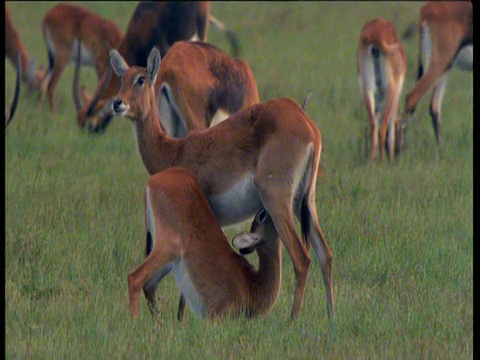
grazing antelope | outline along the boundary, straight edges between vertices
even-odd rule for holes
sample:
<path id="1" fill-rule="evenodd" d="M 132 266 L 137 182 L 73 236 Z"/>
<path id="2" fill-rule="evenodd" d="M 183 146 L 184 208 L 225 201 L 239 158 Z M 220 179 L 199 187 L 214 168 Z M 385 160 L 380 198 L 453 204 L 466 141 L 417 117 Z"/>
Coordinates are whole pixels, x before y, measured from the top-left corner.
<path id="1" fill-rule="evenodd" d="M 40 71 L 35 71 L 35 64 L 34 59 L 29 57 L 27 50 L 19 34 L 14 25 L 9 6 L 7 2 L 5 2 L 5 55 L 21 75 L 21 79 L 25 85 L 25 89 L 28 93 L 38 89 L 39 83 L 39 79 L 41 75 Z M 17 59 L 19 53 L 21 57 L 21 61 L 19 66 Z"/>
<path id="2" fill-rule="evenodd" d="M 187 2 L 163 2 L 140 2 L 132 15 L 124 37 L 118 48 L 118 52 L 126 59 L 129 64 L 145 67 L 147 63 L 147 58 L 153 46 L 158 46 L 163 58 L 175 42 L 182 40 L 194 41 L 199 40 L 206 42 L 209 26 L 209 21 L 215 24 L 218 29 L 225 29 L 218 26 L 216 18 L 212 18 L 210 14 L 210 3 L 201 1 Z M 112 99 L 118 91 L 120 84 L 120 79 L 114 74 L 110 77 L 109 73 L 102 77 L 92 98 L 85 88 L 76 92 L 77 98 L 81 98 L 83 102 L 82 108 L 77 113 L 77 121 L 81 128 L 96 132 L 104 130 L 113 116 L 111 109 Z"/>
<path id="3" fill-rule="evenodd" d="M 456 2 L 428 2 L 421 10 L 419 28 L 420 35 L 419 44 L 417 83 L 414 88 L 406 97 L 406 102 L 401 123 L 402 127 L 406 125 L 415 111 L 417 104 L 425 93 L 433 86 L 433 92 L 430 105 L 430 113 L 438 146 L 441 145 L 441 131 L 440 127 L 442 102 L 450 71 L 454 66 L 464 70 L 472 70 L 473 66 L 473 7 L 471 1 L 460 1 Z"/>
<path id="4" fill-rule="evenodd" d="M 396 34 L 393 24 L 387 20 L 376 18 L 366 23 L 362 30 L 358 44 L 357 57 L 357 64 L 359 85 L 366 107 L 370 127 L 371 147 L 371 163 L 375 161 L 377 151 L 379 131 L 380 126 L 380 151 L 382 163 L 386 160 L 387 132 L 390 163 L 394 163 L 395 151 L 399 146 L 395 143 L 396 131 L 398 134 L 398 106 L 407 70 L 406 55 L 403 47 Z"/>
<path id="5" fill-rule="evenodd" d="M 129 275 L 128 279 L 131 313 L 133 319 L 137 318 L 140 293 L 143 287 L 151 312 L 156 313 L 155 293 L 159 283 L 170 271 L 175 275 L 176 282 L 192 309 L 203 318 L 213 318 L 219 316 L 244 314 L 254 316 L 266 313 L 273 307 L 279 293 L 281 280 L 281 249 L 277 233 L 270 217 L 263 209 L 257 214 L 253 223 L 251 233 L 239 235 L 233 242 L 243 255 L 256 250 L 259 258 L 259 266 L 258 271 L 242 256 L 235 253 L 231 248 L 197 180 L 191 171 L 178 167 L 164 170 L 150 177 L 144 190 L 145 210 L 145 218 L 147 237 L 147 256 L 143 263 Z"/>
<path id="6" fill-rule="evenodd" d="M 8 110 L 5 111 L 5 128 L 7 127 L 11 120 L 12 120 L 17 107 L 19 98 L 21 83 L 21 53 L 19 53 L 18 55 L 17 68 L 16 66 L 17 71 L 16 84 L 14 93 L 14 97 L 12 101 L 11 105 Z"/>
<path id="7" fill-rule="evenodd" d="M 263 207 L 271 217 L 276 229 L 291 256 L 295 272 L 296 280 L 292 318 L 299 316 L 310 262 L 309 247 L 310 241 L 320 261 L 326 289 L 328 314 L 331 319 L 333 315 L 332 255 L 318 222 L 315 199 L 315 186 L 321 151 L 321 134 L 315 124 L 301 109 L 299 105 L 289 98 L 274 99 L 250 107 L 235 114 L 215 126 L 206 129 L 189 132 L 184 138 L 178 139 L 171 138 L 162 130 L 157 109 L 154 85 L 160 66 L 160 52 L 154 47 L 148 59 L 147 69 L 136 66 L 130 67 L 115 49 L 110 52 L 112 68 L 122 81 L 120 89 L 113 103 L 114 114 L 133 120 L 139 153 L 148 172 L 154 174 L 173 166 L 181 166 L 191 170 L 198 180 L 219 222 L 223 226 L 244 221 Z M 301 240 L 295 225 L 294 214 L 299 218 L 306 243 Z"/>
<path id="8" fill-rule="evenodd" d="M 99 80 L 106 74 L 109 67 L 109 49 L 118 47 L 123 35 L 115 23 L 100 16 L 89 10 L 76 5 L 61 3 L 47 12 L 42 22 L 42 29 L 48 55 L 49 63 L 48 68 L 42 79 L 40 89 L 40 97 L 43 102 L 47 90 L 52 111 L 56 113 L 56 100 L 57 86 L 61 76 L 70 61 L 74 62 L 78 59 L 82 65 L 91 66 L 95 68 Z M 78 112 L 80 106 L 78 98 L 74 97 Z M 81 53 L 79 53 L 77 43 L 81 43 Z"/>
<path id="9" fill-rule="evenodd" d="M 189 130 L 202 129 L 216 124 L 242 109 L 260 102 L 256 80 L 250 67 L 245 61 L 233 58 L 213 45 L 202 42 L 178 41 L 171 48 L 161 63 L 160 70 L 155 83 L 155 91 L 157 98 L 157 105 L 163 129 L 172 137 L 184 137 Z M 78 65 L 75 72 L 74 83 L 78 85 Z"/>

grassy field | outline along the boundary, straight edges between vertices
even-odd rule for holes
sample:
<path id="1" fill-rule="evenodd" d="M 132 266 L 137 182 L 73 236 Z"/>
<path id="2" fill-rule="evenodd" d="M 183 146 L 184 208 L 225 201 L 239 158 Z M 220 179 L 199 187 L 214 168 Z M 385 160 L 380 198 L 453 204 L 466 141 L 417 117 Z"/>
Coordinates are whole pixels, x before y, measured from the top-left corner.
<path id="1" fill-rule="evenodd" d="M 317 204 L 320 223 L 334 254 L 335 332 L 331 334 L 327 318 L 325 292 L 319 263 L 313 252 L 301 316 L 292 323 L 289 318 L 293 299 L 294 274 L 290 258 L 285 251 L 282 286 L 276 307 L 266 316 L 251 320 L 241 318 L 210 322 L 198 318 L 188 308 L 183 323 L 175 321 L 179 293 L 169 276 L 158 287 L 160 314 L 155 324 L 142 295 L 138 321 L 134 324 L 129 317 L 127 275 L 142 262 L 144 250 L 144 227 L 142 191 L 148 177 L 138 154 L 131 124 L 125 119 L 116 117 L 103 135 L 89 135 L 77 126 L 72 95 L 73 66 L 69 66 L 59 84 L 57 117 L 51 117 L 47 102 L 40 105 L 36 96 L 22 93 L 16 117 L 5 132 L 5 353 L 7 359 L 252 359 L 431 359 L 467 359 L 473 356 L 473 74 L 453 70 L 446 92 L 443 109 L 443 152 L 439 156 L 428 112 L 429 93 L 418 107 L 416 118 L 408 125 L 405 149 L 394 166 L 368 166 L 363 138 L 368 119 L 359 94 L 356 66 L 356 45 L 363 23 L 377 15 L 393 21 L 399 33 L 417 19 L 421 3 L 407 2 L 309 2 L 291 3 L 232 2 L 212 4 L 212 12 L 231 27 L 241 39 L 241 57 L 249 62 L 257 79 L 261 100 L 287 95 L 300 102 L 313 91 L 307 111 L 321 131 L 324 145 L 321 161 L 322 174 L 317 185 Z M 48 64 L 40 28 L 42 17 L 56 2 L 17 2 L 9 4 L 15 22 L 28 50 L 40 66 Z M 85 2 L 83 5 L 111 19 L 124 31 L 136 2 Z M 410 90 L 414 84 L 418 34 L 405 44 L 409 68 L 404 91 Z M 5 60 L 5 103 L 11 103 L 15 78 L 12 65 Z M 229 52 L 225 38 L 211 27 L 208 41 Z M 82 71 L 82 82 L 92 92 L 97 83 L 92 69 Z M 226 231 L 228 237 L 248 228 L 247 224 Z"/>

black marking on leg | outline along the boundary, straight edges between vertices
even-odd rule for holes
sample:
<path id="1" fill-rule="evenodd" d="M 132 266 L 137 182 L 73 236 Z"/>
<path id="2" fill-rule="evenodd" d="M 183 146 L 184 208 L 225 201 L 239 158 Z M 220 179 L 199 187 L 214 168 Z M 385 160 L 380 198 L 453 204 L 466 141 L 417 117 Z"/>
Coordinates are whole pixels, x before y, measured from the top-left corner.
<path id="1" fill-rule="evenodd" d="M 153 242 L 152 237 L 150 231 L 147 231 L 146 248 L 146 256 L 148 256 L 151 252 L 153 248 Z"/>

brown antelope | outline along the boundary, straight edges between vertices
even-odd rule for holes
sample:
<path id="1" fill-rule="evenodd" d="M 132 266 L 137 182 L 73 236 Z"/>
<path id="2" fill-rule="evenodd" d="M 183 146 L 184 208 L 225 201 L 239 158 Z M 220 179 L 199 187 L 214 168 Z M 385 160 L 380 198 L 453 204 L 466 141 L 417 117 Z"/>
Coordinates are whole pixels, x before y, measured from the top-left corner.
<path id="1" fill-rule="evenodd" d="M 147 58 L 153 46 L 157 46 L 160 50 L 163 58 L 175 42 L 182 40 L 194 41 L 200 40 L 206 43 L 210 21 L 221 31 L 225 31 L 225 27 L 215 18 L 210 15 L 210 3 L 201 1 L 183 2 L 161 2 L 140 2 L 132 15 L 124 37 L 118 48 L 118 52 L 126 59 L 129 64 L 145 67 L 147 62 Z M 112 99 L 118 91 L 120 84 L 120 79 L 114 74 L 110 77 L 108 72 L 100 81 L 93 97 L 83 88 L 75 93 L 77 97 L 83 99 L 83 106 L 77 113 L 77 121 L 81 128 L 96 132 L 105 129 L 113 115 L 111 109 Z M 230 30 L 227 34 L 232 34 Z"/>
<path id="2" fill-rule="evenodd" d="M 257 215 L 253 223 L 251 233 L 241 235 L 232 242 L 244 254 L 257 250 L 259 265 L 258 271 L 243 257 L 232 250 L 197 180 L 191 171 L 178 167 L 164 170 L 150 177 L 144 190 L 146 232 L 147 236 L 147 256 L 143 263 L 129 275 L 128 280 L 131 311 L 132 318 L 137 318 L 140 293 L 143 287 L 151 312 L 156 313 L 155 293 L 160 281 L 170 272 L 174 274 L 178 286 L 193 310 L 205 319 L 219 316 L 244 314 L 254 316 L 268 312 L 276 301 L 279 292 L 281 280 L 281 253 L 280 242 L 271 219 L 263 208 Z"/>
<path id="3" fill-rule="evenodd" d="M 441 145 L 441 131 L 440 127 L 442 102 L 447 83 L 449 73 L 454 66 L 464 70 L 472 70 L 473 66 L 473 7 L 471 1 L 445 2 L 427 2 L 421 10 L 419 28 L 420 35 L 419 44 L 417 82 L 414 88 L 406 97 L 406 102 L 401 123 L 402 128 L 408 123 L 416 108 L 417 104 L 425 93 L 433 86 L 433 92 L 430 105 L 430 113 L 438 146 Z"/>
<path id="4" fill-rule="evenodd" d="M 216 47 L 210 44 L 202 42 L 178 41 L 171 48 L 161 63 L 160 70 L 155 83 L 155 90 L 157 98 L 157 105 L 163 129 L 172 137 L 184 137 L 188 131 L 206 128 L 214 125 L 242 109 L 260 102 L 256 80 L 250 67 L 245 61 L 233 58 Z M 78 65 L 73 82 L 78 84 Z"/>
<path id="5" fill-rule="evenodd" d="M 320 261 L 327 294 L 328 317 L 333 318 L 333 295 L 332 272 L 333 256 L 318 222 L 315 199 L 315 186 L 321 151 L 321 134 L 317 127 L 296 102 L 288 98 L 274 99 L 250 107 L 237 113 L 215 126 L 206 129 L 189 132 L 183 139 L 170 138 L 161 127 L 157 109 L 154 85 L 160 66 L 160 52 L 154 47 L 148 59 L 147 69 L 135 66 L 130 67 L 115 49 L 110 52 L 112 67 L 122 81 L 120 89 L 113 103 L 114 115 L 130 118 L 134 125 L 139 153 L 148 172 L 154 174 L 173 166 L 181 166 L 191 170 L 197 178 L 219 222 L 223 226 L 244 221 L 263 207 L 271 217 L 276 229 L 291 256 L 295 272 L 296 280 L 292 318 L 299 316 L 310 262 L 309 247 L 310 241 Z M 305 244 L 297 232 L 293 214 L 299 218 L 305 239 Z"/>
<path id="6" fill-rule="evenodd" d="M 47 12 L 42 22 L 42 29 L 48 55 L 49 63 L 48 68 L 42 79 L 40 89 L 40 97 L 43 102 L 47 90 L 52 111 L 56 113 L 56 95 L 58 83 L 63 72 L 69 63 L 78 60 L 82 65 L 91 66 L 95 68 L 99 80 L 106 74 L 109 67 L 109 56 L 108 51 L 112 48 L 116 48 L 121 42 L 122 34 L 115 23 L 100 16 L 89 10 L 73 4 L 61 3 Z M 78 112 L 80 106 L 78 97 L 74 97 Z M 81 45 L 81 54 L 77 50 L 79 41 Z"/>
<path id="7" fill-rule="evenodd" d="M 396 131 L 398 134 L 398 110 L 400 98 L 407 70 L 407 65 L 405 51 L 396 34 L 393 24 L 389 21 L 379 18 L 366 22 L 362 30 L 358 44 L 357 57 L 357 64 L 359 85 L 366 107 L 370 127 L 371 147 L 370 157 L 372 164 L 376 159 L 379 131 L 380 126 L 380 151 L 382 162 L 386 159 L 385 155 L 387 144 L 387 132 L 388 134 L 388 145 L 390 162 L 393 163 L 395 155 L 395 149 L 399 148 L 395 144 Z"/>
<path id="8" fill-rule="evenodd" d="M 35 64 L 34 59 L 29 57 L 27 50 L 19 34 L 14 25 L 9 6 L 7 2 L 5 2 L 5 55 L 21 75 L 21 79 L 25 86 L 25 90 L 28 92 L 38 89 L 41 73 L 35 70 Z M 18 64 L 17 58 L 19 53 L 21 57 L 20 67 Z"/>
<path id="9" fill-rule="evenodd" d="M 174 44 L 162 61 L 155 85 L 155 91 L 157 98 L 157 106 L 163 128 L 172 137 L 184 137 L 189 130 L 208 128 L 224 120 L 233 114 L 252 105 L 259 103 L 259 96 L 256 80 L 250 67 L 245 61 L 233 58 L 211 44 L 200 42 L 179 41 Z"/>
<path id="10" fill-rule="evenodd" d="M 15 85 L 14 97 L 10 106 L 8 110 L 6 110 L 5 115 L 5 128 L 7 127 L 11 120 L 12 120 L 17 107 L 19 98 L 21 83 L 21 53 L 19 53 L 17 58 L 18 58 L 16 69 L 17 69 L 16 86 Z"/>

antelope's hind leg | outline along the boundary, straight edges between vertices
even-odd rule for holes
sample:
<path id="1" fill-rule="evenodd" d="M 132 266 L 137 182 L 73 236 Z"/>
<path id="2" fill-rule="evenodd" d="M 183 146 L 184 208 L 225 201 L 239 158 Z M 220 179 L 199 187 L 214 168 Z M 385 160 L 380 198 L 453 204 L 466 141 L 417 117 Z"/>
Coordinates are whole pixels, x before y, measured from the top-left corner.
<path id="1" fill-rule="evenodd" d="M 141 289 L 143 288 L 150 308 L 153 313 L 155 313 L 155 293 L 159 283 L 167 273 L 171 272 L 173 261 L 179 256 L 170 250 L 173 248 L 158 242 L 155 247 L 140 266 L 131 273 L 128 278 L 129 292 L 131 312 L 132 318 L 135 319 L 138 315 L 139 297 Z"/>

